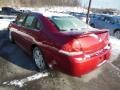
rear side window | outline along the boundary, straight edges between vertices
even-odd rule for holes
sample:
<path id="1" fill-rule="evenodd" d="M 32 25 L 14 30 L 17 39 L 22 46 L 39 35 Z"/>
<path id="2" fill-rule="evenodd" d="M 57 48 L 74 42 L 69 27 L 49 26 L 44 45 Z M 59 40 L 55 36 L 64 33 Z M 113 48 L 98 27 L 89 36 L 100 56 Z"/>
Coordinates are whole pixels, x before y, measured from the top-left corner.
<path id="1" fill-rule="evenodd" d="M 104 21 L 105 19 L 105 17 L 104 16 L 100 16 L 99 19 L 99 20 Z"/>
<path id="2" fill-rule="evenodd" d="M 37 17 L 34 17 L 34 19 L 31 23 L 30 27 L 33 29 L 38 30 L 38 31 L 41 30 L 41 29 L 43 26 L 40 20 L 39 21 Z"/>
<path id="3" fill-rule="evenodd" d="M 22 25 L 23 22 L 26 16 L 27 15 L 18 15 L 16 19 L 16 24 L 18 25 Z"/>
<path id="4" fill-rule="evenodd" d="M 24 26 L 28 28 L 33 28 L 33 25 L 32 24 L 35 18 L 35 16 L 31 16 L 31 15 L 27 17 L 25 21 Z"/>
<path id="5" fill-rule="evenodd" d="M 42 29 L 43 26 L 41 22 L 37 19 L 36 18 L 35 27 L 34 25 L 35 29 L 39 30 Z"/>

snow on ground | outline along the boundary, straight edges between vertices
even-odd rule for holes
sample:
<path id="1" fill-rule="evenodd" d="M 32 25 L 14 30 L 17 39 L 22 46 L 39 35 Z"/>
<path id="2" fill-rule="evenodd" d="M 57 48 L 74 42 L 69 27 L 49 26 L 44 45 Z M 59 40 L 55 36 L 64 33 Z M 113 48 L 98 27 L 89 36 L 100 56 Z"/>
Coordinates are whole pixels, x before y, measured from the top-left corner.
<path id="1" fill-rule="evenodd" d="M 31 76 L 29 76 L 20 80 L 15 79 L 17 80 L 15 80 L 3 82 L 4 85 L 12 85 L 20 87 L 22 87 L 26 84 L 25 83 L 36 80 L 40 79 L 44 77 L 47 77 L 48 76 L 48 72 L 41 72 L 43 73 L 38 73 Z"/>
<path id="2" fill-rule="evenodd" d="M 47 71 L 46 73 L 38 73 L 31 76 L 29 76 L 25 78 L 18 80 L 17 79 L 15 80 L 3 82 L 3 84 L 8 85 L 13 85 L 21 87 L 23 87 L 25 84 L 26 83 L 30 81 L 37 80 L 44 77 L 48 76 L 48 75 Z M 110 39 L 110 40 L 112 47 L 112 55 L 110 59 L 110 62 L 112 62 L 116 60 L 117 60 L 117 59 L 120 54 L 120 40 L 117 39 L 111 36 Z M 34 10 L 43 12 L 50 11 L 54 12 L 55 11 L 63 12 L 68 10 L 75 11 L 75 10 L 68 8 L 66 8 L 66 9 L 62 7 L 60 8 L 53 8 L 55 9 L 51 8 L 53 7 L 49 8 L 45 7 L 47 8 L 41 8 L 35 9 Z M 7 19 L 0 19 L 0 30 L 3 30 L 3 28 L 7 27 L 11 20 Z M 29 10 L 27 9 L 32 10 L 34 9 L 31 8 L 32 9 L 28 8 L 22 8 L 20 9 Z M 89 81 L 90 78 L 89 78 L 85 80 L 86 82 Z M 90 75 L 93 76 L 93 74 Z M 82 10 L 81 8 L 80 10 Z"/>
<path id="3" fill-rule="evenodd" d="M 11 21 L 12 20 L 1 19 L 0 20 L 0 30 L 6 29 L 10 23 Z"/>
<path id="4" fill-rule="evenodd" d="M 111 50 L 112 54 L 112 55 L 110 59 L 110 62 L 112 62 L 116 60 L 117 60 L 117 59 L 120 54 L 120 40 L 117 39 L 111 36 L 110 39 L 110 40 L 112 47 L 112 52 Z"/>
<path id="5" fill-rule="evenodd" d="M 65 7 L 61 6 L 63 7 L 57 6 L 47 7 L 46 5 L 46 7 L 36 8 L 31 8 L 27 7 L 29 8 L 23 7 L 22 7 L 17 10 L 26 10 L 37 11 L 46 12 L 44 11 L 57 12 L 74 12 L 72 11 L 76 12 L 80 12 L 81 13 L 82 12 L 87 13 L 87 10 L 83 8 L 79 7 L 71 7 L 63 6 Z"/>
<path id="6" fill-rule="evenodd" d="M 16 16 L 3 15 L 0 15 L 0 30 L 7 29 L 7 28 L 10 23 L 11 22 L 15 20 Z"/>

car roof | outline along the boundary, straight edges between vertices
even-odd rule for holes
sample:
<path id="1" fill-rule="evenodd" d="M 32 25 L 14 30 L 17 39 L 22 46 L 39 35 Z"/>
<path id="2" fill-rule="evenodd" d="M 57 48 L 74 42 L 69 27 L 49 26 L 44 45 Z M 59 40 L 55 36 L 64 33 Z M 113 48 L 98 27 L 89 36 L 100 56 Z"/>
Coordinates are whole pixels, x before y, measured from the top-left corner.
<path id="1" fill-rule="evenodd" d="M 113 15 L 109 15 L 103 14 L 98 16 L 102 17 L 101 16 L 112 18 L 115 19 L 120 19 L 120 16 Z"/>

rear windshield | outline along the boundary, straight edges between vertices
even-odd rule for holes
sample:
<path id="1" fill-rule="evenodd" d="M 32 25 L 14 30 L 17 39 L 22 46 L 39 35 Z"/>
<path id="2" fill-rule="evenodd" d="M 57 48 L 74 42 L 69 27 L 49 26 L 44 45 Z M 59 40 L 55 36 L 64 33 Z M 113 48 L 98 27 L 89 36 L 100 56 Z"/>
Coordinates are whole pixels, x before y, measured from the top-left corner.
<path id="1" fill-rule="evenodd" d="M 75 30 L 79 31 L 84 32 L 84 30 L 89 30 L 87 29 L 91 27 L 80 20 L 75 17 L 71 16 L 52 16 L 54 17 L 50 18 L 54 24 L 58 27 L 60 31 L 70 31 Z"/>

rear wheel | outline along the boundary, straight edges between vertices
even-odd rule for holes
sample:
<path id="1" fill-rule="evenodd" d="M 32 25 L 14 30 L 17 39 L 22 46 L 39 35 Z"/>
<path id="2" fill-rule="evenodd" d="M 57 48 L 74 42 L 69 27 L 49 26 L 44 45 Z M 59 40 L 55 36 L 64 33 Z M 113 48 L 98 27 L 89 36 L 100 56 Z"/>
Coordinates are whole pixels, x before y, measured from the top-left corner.
<path id="1" fill-rule="evenodd" d="M 116 30 L 118 31 L 115 31 L 114 36 L 119 39 L 120 39 L 120 30 Z"/>
<path id="2" fill-rule="evenodd" d="M 46 65 L 44 60 L 43 55 L 39 48 L 37 47 L 36 46 L 33 50 L 33 58 L 35 62 L 36 65 L 40 71 L 42 71 L 46 69 Z"/>

